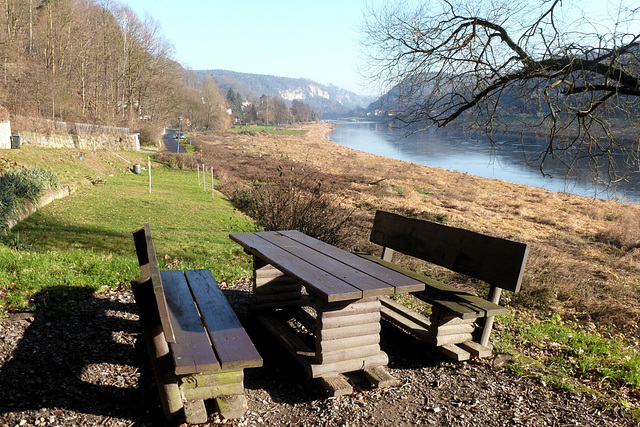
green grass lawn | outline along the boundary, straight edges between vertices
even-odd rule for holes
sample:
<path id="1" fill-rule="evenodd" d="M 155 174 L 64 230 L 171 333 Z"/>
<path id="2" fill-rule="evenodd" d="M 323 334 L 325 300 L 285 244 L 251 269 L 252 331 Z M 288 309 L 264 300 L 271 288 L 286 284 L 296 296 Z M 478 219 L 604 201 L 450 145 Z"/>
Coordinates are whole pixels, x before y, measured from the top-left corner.
<path id="1" fill-rule="evenodd" d="M 18 249 L 0 245 L 0 309 L 26 309 L 29 297 L 45 288 L 87 287 L 96 290 L 125 285 L 140 276 L 131 233 L 145 223 L 150 223 L 161 268 L 210 268 L 218 281 L 232 280 L 250 274 L 250 260 L 239 246 L 228 238 L 228 233 L 254 230 L 255 226 L 247 217 L 237 211 L 218 193 L 212 198 L 210 189 L 206 192 L 199 186 L 196 172 L 175 171 L 156 166 L 152 170 L 152 193 L 149 195 L 148 174 L 117 173 L 107 179 L 106 186 L 83 187 L 73 195 L 49 205 L 15 227 L 10 238 Z"/>

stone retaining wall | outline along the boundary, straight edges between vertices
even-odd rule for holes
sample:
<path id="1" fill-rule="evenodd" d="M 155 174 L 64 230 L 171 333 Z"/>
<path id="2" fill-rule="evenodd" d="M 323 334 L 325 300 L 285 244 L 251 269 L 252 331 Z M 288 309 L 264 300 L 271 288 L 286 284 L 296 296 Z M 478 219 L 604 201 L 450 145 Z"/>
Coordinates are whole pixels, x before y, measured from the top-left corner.
<path id="1" fill-rule="evenodd" d="M 21 145 L 29 145 L 53 148 L 74 148 L 86 150 L 98 150 L 102 149 L 123 150 L 139 150 L 139 142 L 137 137 L 133 137 L 128 134 L 118 135 L 114 135 L 102 134 L 98 135 L 68 134 L 41 134 L 33 132 L 21 132 Z"/>

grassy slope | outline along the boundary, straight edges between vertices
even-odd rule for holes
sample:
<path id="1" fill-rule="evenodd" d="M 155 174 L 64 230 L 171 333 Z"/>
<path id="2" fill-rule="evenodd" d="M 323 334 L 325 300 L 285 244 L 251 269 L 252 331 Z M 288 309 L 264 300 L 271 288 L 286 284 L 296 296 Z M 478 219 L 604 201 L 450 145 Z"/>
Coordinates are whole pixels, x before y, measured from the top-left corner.
<path id="1" fill-rule="evenodd" d="M 210 190 L 206 192 L 199 186 L 196 172 L 172 171 L 157 165 L 152 168 L 152 193 L 149 194 L 147 171 L 141 175 L 126 173 L 131 164 L 110 152 L 85 154 L 80 161 L 78 154 L 70 150 L 25 149 L 11 154 L 16 162 L 49 167 L 60 174 L 63 182 L 77 186 L 79 190 L 68 198 L 54 202 L 17 226 L 13 231 L 14 238 L 23 249 L 18 251 L 0 246 L 0 300 L 4 308 L 25 308 L 29 297 L 45 288 L 81 286 L 96 290 L 125 284 L 139 276 L 131 232 L 146 222 L 151 224 L 157 251 L 164 268 L 210 268 L 219 281 L 229 280 L 249 274 L 249 264 L 240 247 L 228 239 L 228 233 L 253 229 L 253 224 L 243 215 L 235 211 L 223 197 L 212 199 Z M 101 175 L 108 180 L 105 186 L 87 185 L 85 176 Z M 146 157 L 133 153 L 121 153 L 132 161 L 146 165 Z"/>

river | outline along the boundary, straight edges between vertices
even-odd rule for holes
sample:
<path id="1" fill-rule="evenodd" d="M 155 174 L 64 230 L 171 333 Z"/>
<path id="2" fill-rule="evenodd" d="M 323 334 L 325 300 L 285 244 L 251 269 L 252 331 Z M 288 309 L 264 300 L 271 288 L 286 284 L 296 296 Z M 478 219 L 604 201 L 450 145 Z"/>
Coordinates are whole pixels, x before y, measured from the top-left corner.
<path id="1" fill-rule="evenodd" d="M 629 173 L 628 181 L 607 185 L 595 182 L 593 174 L 586 170 L 580 170 L 567 174 L 567 168 L 558 162 L 546 161 L 544 170 L 547 175 L 541 174 L 536 155 L 540 153 L 545 143 L 543 139 L 528 138 L 523 145 L 520 141 L 505 142 L 497 146 L 493 146 L 484 138 L 472 139 L 460 132 L 456 134 L 442 130 L 432 131 L 406 136 L 402 130 L 392 129 L 383 123 L 369 122 L 327 121 L 335 126 L 329 137 L 332 141 L 361 151 L 429 166 L 452 170 L 487 178 L 492 178 L 544 188 L 552 191 L 565 192 L 605 199 L 611 199 L 640 204 L 640 172 Z"/>

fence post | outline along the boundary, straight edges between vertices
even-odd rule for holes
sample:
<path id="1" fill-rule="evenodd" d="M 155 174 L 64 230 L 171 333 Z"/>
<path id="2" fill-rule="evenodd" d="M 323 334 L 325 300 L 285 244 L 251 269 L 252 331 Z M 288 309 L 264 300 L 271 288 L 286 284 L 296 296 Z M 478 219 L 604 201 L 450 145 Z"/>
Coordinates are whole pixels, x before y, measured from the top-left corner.
<path id="1" fill-rule="evenodd" d="M 150 157 L 148 157 L 148 169 L 149 187 L 149 191 L 150 195 L 152 193 L 151 178 L 151 166 Z"/>
<path id="2" fill-rule="evenodd" d="M 212 196 L 212 200 L 214 197 L 214 182 L 213 167 L 211 167 L 211 184 Z"/>

